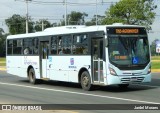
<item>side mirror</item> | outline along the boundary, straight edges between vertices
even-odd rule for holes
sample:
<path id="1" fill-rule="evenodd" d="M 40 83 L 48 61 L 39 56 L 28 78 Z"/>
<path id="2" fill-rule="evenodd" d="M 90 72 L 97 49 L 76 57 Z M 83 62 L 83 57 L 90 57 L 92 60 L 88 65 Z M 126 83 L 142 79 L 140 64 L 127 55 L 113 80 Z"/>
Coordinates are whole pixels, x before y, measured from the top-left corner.
<path id="1" fill-rule="evenodd" d="M 105 47 L 108 47 L 108 39 L 105 39 Z"/>

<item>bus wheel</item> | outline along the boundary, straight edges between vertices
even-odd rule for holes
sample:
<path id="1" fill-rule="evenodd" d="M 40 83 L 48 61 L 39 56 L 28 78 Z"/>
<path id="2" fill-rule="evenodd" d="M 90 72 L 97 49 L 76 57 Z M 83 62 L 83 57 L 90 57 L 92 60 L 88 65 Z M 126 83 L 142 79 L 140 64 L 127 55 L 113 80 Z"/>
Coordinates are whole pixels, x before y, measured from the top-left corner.
<path id="1" fill-rule="evenodd" d="M 29 71 L 28 75 L 29 81 L 30 83 L 35 84 L 37 83 L 37 78 L 36 80 L 35 72 L 33 68 L 32 67 Z"/>
<path id="2" fill-rule="evenodd" d="M 91 79 L 89 73 L 86 71 L 84 71 L 81 76 L 81 85 L 83 89 L 87 91 L 91 90 L 92 84 L 91 83 Z"/>
<path id="3" fill-rule="evenodd" d="M 130 84 L 119 84 L 118 86 L 123 89 L 127 88 L 129 85 Z"/>

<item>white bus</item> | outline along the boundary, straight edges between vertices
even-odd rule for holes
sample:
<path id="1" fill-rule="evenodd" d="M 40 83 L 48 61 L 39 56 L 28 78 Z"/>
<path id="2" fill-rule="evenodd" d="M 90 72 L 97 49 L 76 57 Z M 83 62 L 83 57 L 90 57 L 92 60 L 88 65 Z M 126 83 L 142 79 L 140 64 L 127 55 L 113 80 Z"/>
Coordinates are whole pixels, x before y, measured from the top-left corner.
<path id="1" fill-rule="evenodd" d="M 39 79 L 51 80 L 69 82 L 80 83 L 84 90 L 89 90 L 95 85 L 118 85 L 125 88 L 130 84 L 135 83 L 140 83 L 151 82 L 151 72 L 150 51 L 147 33 L 145 28 L 141 26 L 131 25 L 114 24 L 112 25 L 90 26 L 66 26 L 60 27 L 48 28 L 41 32 L 32 33 L 26 34 L 12 35 L 7 37 L 6 46 L 6 54 L 7 72 L 10 74 L 16 75 L 20 77 L 28 77 L 30 82 L 35 85 Z"/>

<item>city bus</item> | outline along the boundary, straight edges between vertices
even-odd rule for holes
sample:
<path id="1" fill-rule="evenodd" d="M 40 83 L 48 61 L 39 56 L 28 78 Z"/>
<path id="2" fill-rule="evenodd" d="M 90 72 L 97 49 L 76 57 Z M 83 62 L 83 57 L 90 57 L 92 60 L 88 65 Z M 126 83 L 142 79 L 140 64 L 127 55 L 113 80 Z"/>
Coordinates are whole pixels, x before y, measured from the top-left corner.
<path id="1" fill-rule="evenodd" d="M 138 84 L 151 82 L 151 73 L 150 50 L 149 43 L 146 29 L 142 26 L 134 25 L 125 25 L 119 23 L 115 24 L 109 25 L 85 26 L 64 26 L 58 27 L 48 28 L 41 32 L 30 33 L 26 34 L 11 35 L 7 37 L 6 42 L 6 63 L 7 73 L 21 77 L 28 78 L 30 83 L 35 84 L 42 80 L 48 80 L 68 82 L 79 83 L 84 90 L 90 90 L 96 85 L 106 86 L 109 85 L 116 85 L 122 88 L 127 88 L 131 84 Z"/>

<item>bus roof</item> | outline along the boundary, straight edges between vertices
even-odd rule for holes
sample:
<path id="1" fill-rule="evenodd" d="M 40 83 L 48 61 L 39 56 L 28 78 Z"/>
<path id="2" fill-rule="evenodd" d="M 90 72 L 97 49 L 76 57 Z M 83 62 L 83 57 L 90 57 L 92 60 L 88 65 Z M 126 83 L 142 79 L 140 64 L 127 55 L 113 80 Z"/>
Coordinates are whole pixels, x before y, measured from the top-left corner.
<path id="1" fill-rule="evenodd" d="M 8 39 L 21 38 L 33 37 L 42 36 L 58 35 L 68 34 L 73 33 L 87 32 L 100 31 L 104 31 L 104 32 L 106 31 L 106 27 L 142 27 L 144 26 L 132 25 L 125 25 L 118 23 L 114 23 L 116 24 L 108 25 L 104 25 L 90 26 L 78 25 L 68 26 L 64 26 L 56 27 L 46 28 L 44 31 L 32 33 L 24 34 L 10 35 L 6 38 Z"/>

